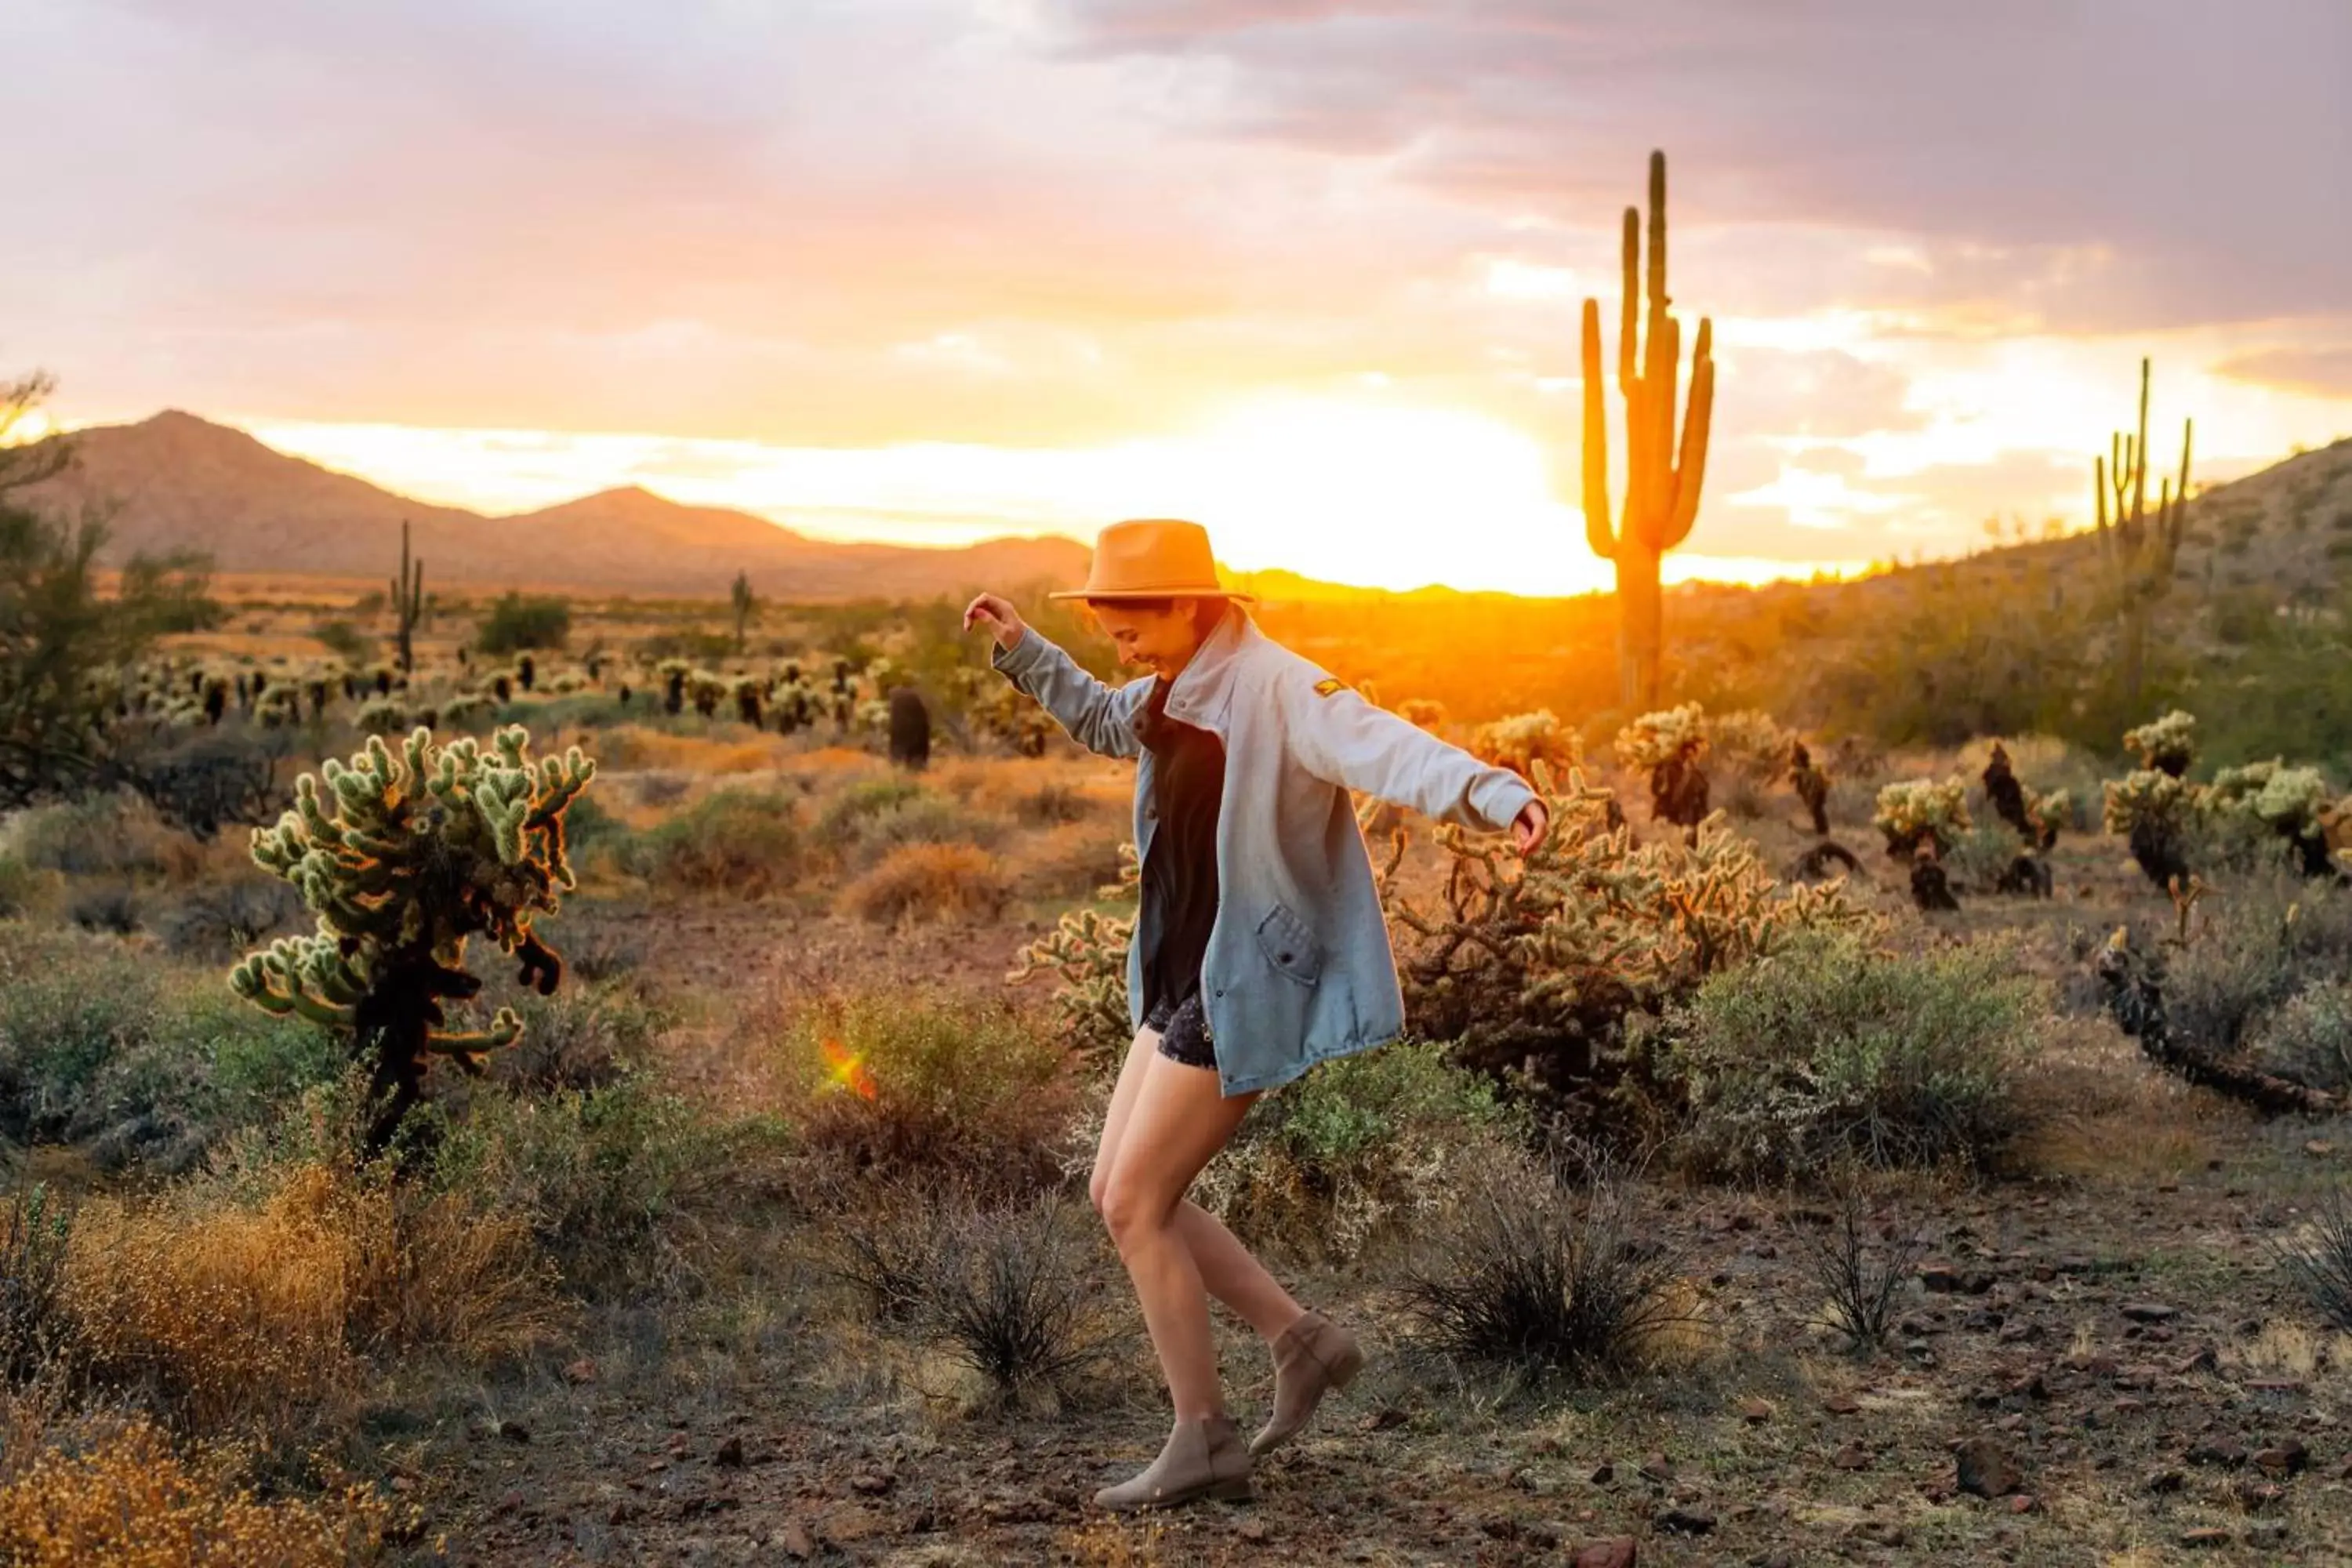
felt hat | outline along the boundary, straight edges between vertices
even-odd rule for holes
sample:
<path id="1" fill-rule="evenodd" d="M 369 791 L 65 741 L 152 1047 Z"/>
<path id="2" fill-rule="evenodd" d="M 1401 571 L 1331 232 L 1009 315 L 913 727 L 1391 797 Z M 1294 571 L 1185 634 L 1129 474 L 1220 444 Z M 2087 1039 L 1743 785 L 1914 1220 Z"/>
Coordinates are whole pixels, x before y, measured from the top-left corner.
<path id="1" fill-rule="evenodd" d="M 1231 590 L 1220 584 L 1207 531 L 1197 522 L 1171 519 L 1147 519 L 1118 521 L 1100 530 L 1087 583 L 1081 589 L 1052 592 L 1049 598 L 1106 601 L 1187 597 L 1221 597 L 1253 603 L 1254 595 Z"/>

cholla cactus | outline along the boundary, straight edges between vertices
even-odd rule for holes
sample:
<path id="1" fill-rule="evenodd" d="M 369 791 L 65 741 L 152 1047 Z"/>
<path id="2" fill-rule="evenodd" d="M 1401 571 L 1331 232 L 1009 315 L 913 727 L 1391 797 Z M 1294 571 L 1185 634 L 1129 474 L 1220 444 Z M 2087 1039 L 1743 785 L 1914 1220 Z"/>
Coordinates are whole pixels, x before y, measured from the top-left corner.
<path id="1" fill-rule="evenodd" d="M 362 731 L 379 736 L 394 732 L 408 727 L 408 719 L 404 706 L 398 700 L 388 698 L 378 698 L 362 704 L 353 716 L 354 726 Z"/>
<path id="2" fill-rule="evenodd" d="M 1425 911 L 1404 900 L 1395 873 L 1405 842 L 1401 829 L 1381 876 L 1384 906 L 1400 937 L 1400 972 L 1410 1027 L 1425 1037 L 1455 1039 L 1466 1058 L 1556 1079 L 1585 1076 L 1630 1014 L 1654 1010 L 1685 994 L 1710 972 L 1778 951 L 1799 931 L 1863 922 L 1868 917 L 1845 898 L 1843 880 L 1783 888 L 1764 868 L 1752 844 L 1726 828 L 1719 812 L 1703 820 L 1691 838 L 1635 845 L 1629 826 L 1609 826 L 1610 794 L 1572 771 L 1559 787 L 1540 763 L 1534 783 L 1551 811 L 1552 826 L 1531 855 L 1522 856 L 1507 838 L 1473 837 L 1453 824 L 1439 827 L 1435 839 L 1454 860 L 1442 910 Z"/>
<path id="3" fill-rule="evenodd" d="M 2106 833 L 2126 835 L 2134 858 L 2155 884 L 2167 887 L 2172 879 L 2187 875 L 2189 868 L 2184 857 L 2183 835 L 2199 808 L 2200 789 L 2170 773 L 2143 767 L 2119 781 L 2106 781 L 2103 786 L 2102 826 Z"/>
<path id="4" fill-rule="evenodd" d="M 1710 751 L 1729 764 L 1742 776 L 1759 787 L 1769 786 L 1789 773 L 1798 736 L 1766 713 L 1753 709 L 1709 717 L 1704 726 Z"/>
<path id="5" fill-rule="evenodd" d="M 468 692 L 454 697 L 443 709 L 441 716 L 446 726 L 457 729 L 469 729 L 490 719 L 498 706 L 492 698 L 480 692 Z"/>
<path id="6" fill-rule="evenodd" d="M 1652 773 L 1694 743 L 1702 748 L 1706 744 L 1706 724 L 1703 706 L 1694 700 L 1673 709 L 1643 714 L 1620 731 L 1613 741 L 1614 752 L 1621 764 L 1630 771 Z"/>
<path id="7" fill-rule="evenodd" d="M 686 677 L 685 689 L 688 700 L 698 714 L 707 719 L 714 716 L 720 702 L 727 697 L 730 687 L 730 679 L 708 668 L 695 668 Z"/>
<path id="8" fill-rule="evenodd" d="M 879 733 L 888 731 L 890 717 L 890 708 L 887 701 L 877 699 L 862 701 L 856 704 L 854 715 L 855 727 L 862 732 Z"/>
<path id="9" fill-rule="evenodd" d="M 524 728 L 501 729 L 488 749 L 465 737 L 438 747 L 421 727 L 407 737 L 397 755 L 377 736 L 346 765 L 332 759 L 296 781 L 296 807 L 252 837 L 254 862 L 294 885 L 317 919 L 317 934 L 281 939 L 235 965 L 227 979 L 237 994 L 273 1013 L 298 1015 L 348 1032 L 354 1056 L 370 1067 L 375 1111 L 369 1148 L 381 1152 L 416 1100 L 431 1056 L 448 1056 L 470 1071 L 480 1071 L 488 1051 L 513 1043 L 522 1025 L 511 1009 L 501 1009 L 486 1031 L 446 1031 L 443 1001 L 475 996 L 482 983 L 463 966 L 467 938 L 483 934 L 520 959 L 521 983 L 551 994 L 561 978 L 561 960 L 532 931 L 533 912 L 553 912 L 574 879 L 565 854 L 563 812 L 593 775 L 595 763 L 572 746 L 562 758 L 531 759 Z"/>
<path id="10" fill-rule="evenodd" d="M 2126 732 L 2122 743 L 2137 757 L 2142 767 L 2179 778 L 2184 777 L 2196 758 L 2195 718 L 2185 710 L 2174 710 L 2149 723 Z"/>
<path id="11" fill-rule="evenodd" d="M 1885 837 L 1890 857 L 1913 856 L 1923 842 L 1931 844 L 1938 859 L 1972 826 L 1966 803 L 1966 784 L 1956 774 L 1940 783 L 1923 779 L 1899 782 L 1884 786 L 1878 795 L 1873 823 Z"/>
<path id="12" fill-rule="evenodd" d="M 2322 774 L 2315 768 L 2285 766 L 2280 758 L 2221 771 L 2199 803 L 2209 815 L 2237 813 L 2252 817 L 2290 844 L 2301 858 L 2306 875 L 2323 875 L 2331 869 L 2326 816 L 2332 807 L 2331 793 Z"/>
<path id="13" fill-rule="evenodd" d="M 1107 915 L 1090 908 L 1065 913 L 1055 929 L 1020 951 L 1015 967 L 1005 975 L 1007 984 L 1017 984 L 1043 972 L 1060 978 L 1053 1002 L 1074 1043 L 1091 1060 L 1115 1068 L 1133 1035 L 1126 974 L 1135 918 Z M 1139 866 L 1133 843 L 1120 845 L 1121 867 L 1118 882 L 1097 889 L 1100 900 L 1134 900 L 1139 891 Z"/>
<path id="14" fill-rule="evenodd" d="M 1538 759 L 1560 775 L 1583 765 L 1580 742 L 1574 730 L 1563 727 L 1551 710 L 1546 709 L 1507 717 L 1480 725 L 1475 732 L 1468 749 L 1481 760 L 1528 777 Z"/>

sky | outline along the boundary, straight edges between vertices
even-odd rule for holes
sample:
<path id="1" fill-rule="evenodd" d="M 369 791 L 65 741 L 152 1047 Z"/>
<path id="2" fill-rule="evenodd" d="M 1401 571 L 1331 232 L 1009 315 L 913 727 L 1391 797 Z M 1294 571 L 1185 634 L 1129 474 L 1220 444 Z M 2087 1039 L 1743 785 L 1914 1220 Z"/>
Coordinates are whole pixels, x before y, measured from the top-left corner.
<path id="1" fill-rule="evenodd" d="M 1748 578 L 1971 549 L 1989 528 L 2088 523 L 2091 458 L 2134 413 L 2140 356 L 2153 357 L 2152 446 L 2168 467 L 2193 415 L 2199 477 L 2221 480 L 2352 429 L 2352 7 L 2332 0 L 427 0 L 322 5 L 294 0 L 11 0 L 0 11 L 16 134 L 9 241 L 0 247 L 0 375 L 40 365 L 60 380 L 49 415 L 68 427 L 185 408 L 404 492 L 501 513 L 619 484 L 755 511 L 812 534 L 934 544 L 1173 514 L 1206 522 L 1225 562 L 1366 584 L 1573 592 L 1608 583 L 1580 520 L 1580 308 L 1597 297 L 1614 362 L 1620 213 L 1642 199 L 1650 149 L 1669 154 L 1669 286 L 1685 341 L 1712 318 L 1718 382 L 1703 506 L 1668 575 Z M 1622 407 L 1611 392 L 1612 479 L 1624 474 Z"/>

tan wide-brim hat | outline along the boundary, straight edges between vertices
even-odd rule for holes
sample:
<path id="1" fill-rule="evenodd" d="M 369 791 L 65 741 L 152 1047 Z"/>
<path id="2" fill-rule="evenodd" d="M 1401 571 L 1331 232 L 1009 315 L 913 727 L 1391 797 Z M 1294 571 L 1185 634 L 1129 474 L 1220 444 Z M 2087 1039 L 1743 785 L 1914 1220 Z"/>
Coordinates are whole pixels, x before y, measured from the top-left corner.
<path id="1" fill-rule="evenodd" d="M 1220 584 L 1207 531 L 1198 523 L 1171 518 L 1123 521 L 1105 527 L 1098 535 L 1087 584 L 1081 589 L 1053 592 L 1050 598 L 1104 601 L 1216 596 L 1254 603 L 1254 595 L 1231 590 Z"/>

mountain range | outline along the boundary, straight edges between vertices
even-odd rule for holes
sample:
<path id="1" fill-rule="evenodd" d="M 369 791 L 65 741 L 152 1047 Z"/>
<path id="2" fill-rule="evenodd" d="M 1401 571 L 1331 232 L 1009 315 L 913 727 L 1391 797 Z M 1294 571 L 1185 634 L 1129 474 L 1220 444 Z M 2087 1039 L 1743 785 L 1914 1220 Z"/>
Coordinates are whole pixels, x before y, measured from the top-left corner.
<path id="1" fill-rule="evenodd" d="M 133 553 L 199 549 L 221 574 L 284 574 L 387 580 L 399 561 L 402 523 L 410 525 L 412 552 L 425 562 L 427 584 L 562 589 L 651 596 L 723 597 L 740 571 L 765 599 L 815 601 L 866 596 L 922 597 L 982 585 L 1081 582 L 1090 555 L 1085 543 L 1059 536 L 1009 537 L 941 549 L 817 541 L 747 511 L 683 505 L 636 487 L 609 489 L 535 511 L 498 517 L 417 500 L 273 449 L 245 432 L 173 409 L 133 424 L 87 427 L 71 435 L 76 461 L 65 473 L 20 493 L 39 511 L 68 517 L 94 503 L 111 519 L 102 562 L 116 565 Z"/>

